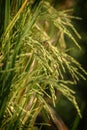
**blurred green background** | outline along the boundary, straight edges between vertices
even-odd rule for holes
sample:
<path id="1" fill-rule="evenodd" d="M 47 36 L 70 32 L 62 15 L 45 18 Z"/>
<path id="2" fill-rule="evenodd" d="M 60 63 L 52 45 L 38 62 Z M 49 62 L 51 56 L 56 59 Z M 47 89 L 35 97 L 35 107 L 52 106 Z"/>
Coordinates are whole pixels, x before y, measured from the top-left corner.
<path id="1" fill-rule="evenodd" d="M 54 7 L 59 9 L 59 6 L 62 11 L 62 9 L 66 9 L 73 8 L 74 10 L 73 15 L 76 16 L 83 18 L 80 20 L 73 20 L 73 23 L 76 28 L 80 34 L 82 38 L 78 41 L 82 48 L 82 50 L 78 50 L 78 49 L 74 47 L 75 48 L 70 51 L 70 54 L 74 57 L 82 64 L 83 68 L 87 71 L 87 0 L 53 0 L 52 2 L 54 6 Z M 81 108 L 82 114 L 82 119 L 80 119 L 76 113 L 74 108 L 70 102 L 69 102 L 62 96 L 60 101 L 58 103 L 58 107 L 56 109 L 61 116 L 62 118 L 68 126 L 70 130 L 87 130 L 87 79 L 86 81 L 80 80 L 80 81 L 74 89 L 76 90 L 76 94 L 78 101 L 79 104 Z M 69 46 L 70 48 L 70 45 Z"/>

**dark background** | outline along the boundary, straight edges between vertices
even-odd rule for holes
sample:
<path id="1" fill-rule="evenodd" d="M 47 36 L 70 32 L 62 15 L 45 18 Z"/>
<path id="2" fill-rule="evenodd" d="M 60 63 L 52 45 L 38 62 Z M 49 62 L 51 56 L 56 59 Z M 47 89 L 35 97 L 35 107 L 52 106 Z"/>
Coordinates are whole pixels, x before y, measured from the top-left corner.
<path id="1" fill-rule="evenodd" d="M 74 20 L 72 21 L 74 25 L 80 34 L 82 38 L 77 42 L 81 45 L 82 49 L 80 52 L 76 47 L 70 54 L 73 56 L 78 60 L 86 71 L 87 71 L 87 34 L 86 36 L 87 32 L 87 0 L 53 0 L 53 4 L 55 8 L 58 8 L 59 5 L 60 9 L 65 9 L 74 8 L 73 16 L 77 16 L 82 18 L 82 20 Z M 81 79 L 80 81 L 74 89 L 76 90 L 76 93 L 77 101 L 81 109 L 82 114 L 82 118 L 78 118 L 80 117 L 77 115 L 75 110 L 70 102 L 66 101 L 66 100 L 63 96 L 61 99 L 59 103 L 58 102 L 59 106 L 60 107 L 56 107 L 58 108 L 56 109 L 59 114 L 60 114 L 62 118 L 65 122 L 69 128 L 71 130 L 87 130 L 87 80 L 85 81 Z"/>

